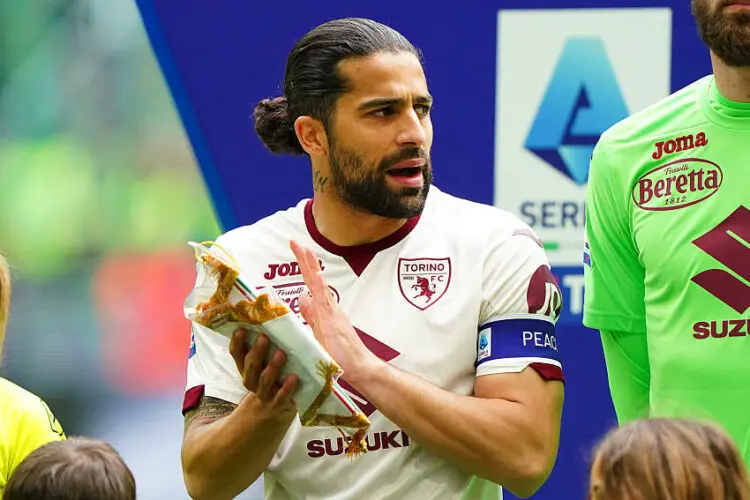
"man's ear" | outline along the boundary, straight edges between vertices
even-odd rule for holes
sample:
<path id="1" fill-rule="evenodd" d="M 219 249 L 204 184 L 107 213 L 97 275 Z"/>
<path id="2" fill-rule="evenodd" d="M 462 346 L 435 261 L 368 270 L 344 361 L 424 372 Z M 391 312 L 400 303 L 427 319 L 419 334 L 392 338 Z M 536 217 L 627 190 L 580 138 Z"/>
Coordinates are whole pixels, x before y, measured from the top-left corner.
<path id="1" fill-rule="evenodd" d="M 300 143 L 305 152 L 311 157 L 320 156 L 324 156 L 328 154 L 328 138 L 324 127 L 321 121 L 315 119 L 310 116 L 300 116 L 295 120 L 294 129 Z"/>

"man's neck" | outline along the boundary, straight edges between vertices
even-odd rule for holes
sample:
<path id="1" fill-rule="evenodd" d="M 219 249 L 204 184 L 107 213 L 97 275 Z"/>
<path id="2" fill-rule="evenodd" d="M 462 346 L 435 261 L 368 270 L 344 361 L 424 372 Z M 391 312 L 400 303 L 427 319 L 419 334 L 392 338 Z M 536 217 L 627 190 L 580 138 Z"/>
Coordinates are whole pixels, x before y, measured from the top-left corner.
<path id="1" fill-rule="evenodd" d="M 750 103 L 750 67 L 734 68 L 728 66 L 712 52 L 711 57 L 714 75 L 717 87 L 722 96 L 734 102 Z"/>
<path id="2" fill-rule="evenodd" d="M 392 219 L 380 217 L 354 209 L 338 198 L 331 195 L 323 195 L 316 192 L 312 209 L 315 225 L 322 235 L 335 244 L 341 246 L 350 246 L 371 243 L 383 239 L 396 231 L 406 223 L 406 219 Z"/>

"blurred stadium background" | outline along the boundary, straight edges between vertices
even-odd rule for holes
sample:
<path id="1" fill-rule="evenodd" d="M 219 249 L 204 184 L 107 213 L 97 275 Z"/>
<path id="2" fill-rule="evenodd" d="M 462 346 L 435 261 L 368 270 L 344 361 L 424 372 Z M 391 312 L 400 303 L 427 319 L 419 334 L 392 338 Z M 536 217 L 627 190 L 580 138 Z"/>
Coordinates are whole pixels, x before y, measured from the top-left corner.
<path id="1" fill-rule="evenodd" d="M 187 499 L 181 479 L 179 452 L 182 428 L 180 412 L 189 335 L 180 307 L 193 282 L 192 254 L 184 242 L 214 238 L 219 232 L 202 179 L 143 28 L 135 3 L 128 0 L 54 0 L 34 1 L 0 0 L 0 246 L 12 265 L 14 287 L 8 337 L 0 373 L 46 399 L 70 435 L 91 435 L 111 441 L 121 452 L 136 475 L 141 499 Z"/>

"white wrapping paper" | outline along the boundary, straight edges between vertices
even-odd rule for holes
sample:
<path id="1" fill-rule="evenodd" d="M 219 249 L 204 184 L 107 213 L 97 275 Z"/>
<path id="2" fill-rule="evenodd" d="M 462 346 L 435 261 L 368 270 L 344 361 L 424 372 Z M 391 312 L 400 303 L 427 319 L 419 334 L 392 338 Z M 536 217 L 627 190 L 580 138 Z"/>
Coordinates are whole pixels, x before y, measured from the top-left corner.
<path id="1" fill-rule="evenodd" d="M 337 382 L 343 372 L 330 355 L 315 338 L 311 329 L 300 320 L 276 295 L 272 287 L 264 288 L 262 294 L 254 292 L 242 275 L 232 256 L 212 242 L 200 243 L 189 242 L 201 267 L 198 275 L 203 277 L 187 298 L 184 305 L 185 317 L 230 339 L 237 327 L 247 329 L 247 344 L 251 345 L 260 332 L 265 332 L 271 343 L 267 360 L 279 348 L 285 352 L 287 360 L 282 372 L 282 377 L 290 373 L 297 374 L 298 383 L 293 396 L 303 426 L 326 426 L 338 428 L 347 442 L 346 454 L 351 457 L 367 451 L 364 437 L 371 423 Z"/>

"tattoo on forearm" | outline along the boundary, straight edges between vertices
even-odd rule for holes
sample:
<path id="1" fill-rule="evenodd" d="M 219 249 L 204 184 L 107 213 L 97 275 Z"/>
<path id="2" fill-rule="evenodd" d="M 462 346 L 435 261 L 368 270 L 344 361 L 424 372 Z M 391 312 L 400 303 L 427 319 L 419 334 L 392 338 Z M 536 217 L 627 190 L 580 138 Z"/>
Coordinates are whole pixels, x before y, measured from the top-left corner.
<path id="1" fill-rule="evenodd" d="M 212 421 L 229 415 L 237 405 L 217 398 L 203 396 L 197 408 L 189 411 L 185 415 L 185 431 L 197 420 L 200 421 L 205 420 Z"/>
<path id="2" fill-rule="evenodd" d="M 328 181 L 328 177 L 322 176 L 319 170 L 315 170 L 313 173 L 313 183 L 314 191 L 319 192 L 324 192 L 325 185 Z"/>

